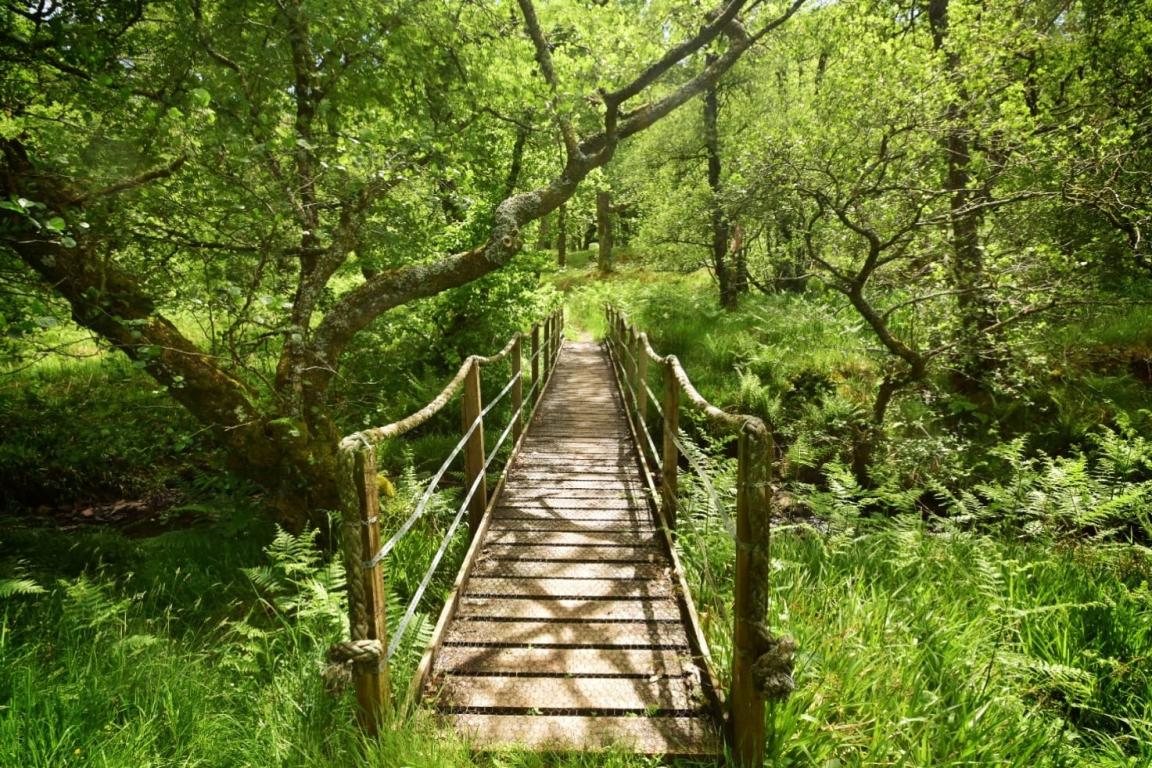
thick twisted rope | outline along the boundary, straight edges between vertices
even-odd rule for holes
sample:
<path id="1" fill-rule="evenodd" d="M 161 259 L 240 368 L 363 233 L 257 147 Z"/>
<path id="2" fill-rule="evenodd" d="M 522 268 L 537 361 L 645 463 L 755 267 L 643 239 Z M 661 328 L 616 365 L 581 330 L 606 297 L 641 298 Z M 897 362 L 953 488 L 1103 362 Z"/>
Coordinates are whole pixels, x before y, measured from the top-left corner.
<path id="1" fill-rule="evenodd" d="M 362 522 L 360 513 L 358 496 L 355 486 L 355 453 L 365 452 L 364 462 L 375 461 L 375 448 L 366 441 L 357 441 L 350 450 L 341 450 L 338 458 L 339 480 L 338 484 L 342 509 L 342 526 L 343 550 L 350 619 L 350 633 L 352 640 L 366 640 L 368 634 L 367 607 L 364 589 L 363 550 L 361 535 Z"/>
<path id="2" fill-rule="evenodd" d="M 378 662 L 383 654 L 382 644 L 378 640 L 372 639 L 341 641 L 330 646 L 326 653 L 326 658 L 330 663 L 339 664 L 355 663 L 370 664 Z"/>

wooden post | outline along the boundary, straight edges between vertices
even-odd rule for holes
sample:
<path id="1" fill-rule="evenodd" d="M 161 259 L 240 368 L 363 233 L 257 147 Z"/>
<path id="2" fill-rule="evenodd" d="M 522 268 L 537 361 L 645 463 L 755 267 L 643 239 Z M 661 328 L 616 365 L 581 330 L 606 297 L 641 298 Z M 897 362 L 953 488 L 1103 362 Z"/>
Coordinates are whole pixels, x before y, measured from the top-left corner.
<path id="1" fill-rule="evenodd" d="M 557 360 L 561 350 L 563 341 L 562 335 L 563 333 L 563 309 L 558 309 L 555 314 L 554 327 L 555 356 Z"/>
<path id="2" fill-rule="evenodd" d="M 355 452 L 353 463 L 354 486 L 360 513 L 360 533 L 361 555 L 364 562 L 373 560 L 381 545 L 379 518 L 379 493 L 375 449 L 371 446 Z M 385 712 L 391 701 L 390 684 L 386 660 L 382 656 L 374 661 L 354 663 L 353 670 L 358 707 L 357 716 L 361 728 L 371 735 L 377 734 Z M 381 562 L 368 567 L 359 564 L 363 596 L 363 616 L 357 619 L 358 611 L 353 607 L 353 639 L 376 639 L 384 649 L 388 646 L 383 569 Z M 363 626 L 355 626 L 362 620 Z"/>
<path id="3" fill-rule="evenodd" d="M 676 527 L 679 452 L 675 440 L 678 430 L 680 385 L 675 376 L 671 357 L 664 362 L 664 381 L 665 387 L 663 407 L 664 413 L 662 471 L 662 492 L 666 522 L 673 531 Z"/>
<path id="4" fill-rule="evenodd" d="M 466 433 L 473 423 L 480 420 L 475 429 L 467 440 L 465 448 L 465 475 L 466 489 L 471 488 L 476 479 L 480 478 L 478 486 L 469 503 L 469 522 L 470 540 L 475 536 L 487 505 L 487 492 L 484 474 L 485 454 L 483 424 L 480 416 L 482 408 L 479 365 L 473 358 L 465 379 L 462 397 L 462 430 Z"/>
<path id="5" fill-rule="evenodd" d="M 768 608 L 768 547 L 769 527 L 768 491 L 770 476 L 771 446 L 764 438 L 741 431 L 738 440 L 738 458 L 734 622 L 734 643 L 732 685 L 730 698 L 733 751 L 738 765 L 749 768 L 763 764 L 765 746 L 764 699 L 754 685 L 752 667 L 763 650 L 757 629 L 766 619 Z"/>
<path id="6" fill-rule="evenodd" d="M 635 375 L 637 399 L 636 406 L 637 417 L 640 425 L 645 424 L 647 419 L 648 403 L 647 387 L 648 371 L 648 359 L 642 334 L 637 333 L 633 349 L 634 357 L 636 362 Z"/>
<path id="7" fill-rule="evenodd" d="M 541 395 L 543 384 L 540 379 L 540 328 L 539 324 L 533 324 L 531 332 L 531 374 L 532 384 L 535 385 L 535 402 L 539 401 Z"/>
<path id="8" fill-rule="evenodd" d="M 549 334 L 549 361 L 550 375 L 555 363 L 555 355 L 558 344 L 558 330 L 555 312 L 548 316 Z"/>
<path id="9" fill-rule="evenodd" d="M 616 309 L 608 304 L 606 315 L 606 338 L 614 353 L 616 352 L 616 339 L 615 335 L 616 321 Z"/>
<path id="10" fill-rule="evenodd" d="M 518 442 L 523 431 L 523 391 L 522 368 L 522 334 L 517 333 L 514 339 L 513 346 L 510 354 L 511 358 L 511 373 L 513 381 L 511 392 L 514 424 L 512 435 L 514 445 Z"/>
<path id="11" fill-rule="evenodd" d="M 630 389 L 634 394 L 636 390 L 636 361 L 635 352 L 637 333 L 635 326 L 629 326 L 625 337 L 623 340 L 623 344 L 628 354 L 623 362 L 624 364 L 624 371 L 627 384 L 626 393 Z M 636 405 L 638 395 L 633 395 L 633 401 L 632 406 Z M 635 413 L 634 407 L 632 412 Z"/>
<path id="12" fill-rule="evenodd" d="M 542 382 L 542 388 L 550 376 L 551 366 L 550 354 L 551 348 L 551 316 L 544 319 L 543 328 L 542 350 L 541 357 L 543 358 L 542 373 L 543 377 Z"/>

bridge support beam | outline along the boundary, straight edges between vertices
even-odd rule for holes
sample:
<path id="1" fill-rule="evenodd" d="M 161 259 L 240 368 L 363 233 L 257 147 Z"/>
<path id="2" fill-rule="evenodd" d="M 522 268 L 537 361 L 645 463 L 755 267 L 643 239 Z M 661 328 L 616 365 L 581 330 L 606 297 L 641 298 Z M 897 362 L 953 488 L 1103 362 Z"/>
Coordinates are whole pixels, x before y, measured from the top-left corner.
<path id="1" fill-rule="evenodd" d="M 680 385 L 676 377 L 673 363 L 670 358 L 664 365 L 664 381 L 665 387 L 663 408 L 664 412 L 662 469 L 662 488 L 663 506 L 667 524 L 672 530 L 676 528 L 678 484 L 678 473 L 679 451 L 676 441 L 678 430 L 680 394 Z"/>
<path id="2" fill-rule="evenodd" d="M 763 765 L 765 746 L 765 698 L 754 681 L 753 666 L 766 650 L 764 646 L 768 606 L 769 552 L 769 485 L 772 447 L 766 437 L 742 431 L 738 437 L 738 460 L 733 653 L 730 721 L 733 752 L 738 765 L 749 768 Z"/>
<path id="3" fill-rule="evenodd" d="M 352 464 L 353 484 L 359 513 L 354 530 L 347 530 L 345 535 L 358 537 L 359 550 L 347 564 L 352 641 L 376 640 L 381 650 L 388 645 L 383 568 L 381 562 L 375 562 L 375 554 L 380 550 L 381 542 L 379 520 L 379 491 L 375 448 L 370 445 L 354 452 Z M 386 660 L 382 653 L 373 659 L 353 661 L 353 675 L 357 701 L 357 715 L 360 726 L 371 735 L 377 734 L 385 713 L 391 702 L 390 682 Z"/>
<path id="4" fill-rule="evenodd" d="M 481 413 L 483 407 L 480 382 L 480 365 L 473 359 L 465 378 L 462 396 L 462 431 L 466 434 L 475 422 L 476 426 L 466 441 L 464 454 L 466 488 L 470 489 L 474 484 L 478 484 L 469 502 L 469 541 L 474 538 L 483 518 L 488 499 L 484 466 L 485 460 L 484 428 Z"/>

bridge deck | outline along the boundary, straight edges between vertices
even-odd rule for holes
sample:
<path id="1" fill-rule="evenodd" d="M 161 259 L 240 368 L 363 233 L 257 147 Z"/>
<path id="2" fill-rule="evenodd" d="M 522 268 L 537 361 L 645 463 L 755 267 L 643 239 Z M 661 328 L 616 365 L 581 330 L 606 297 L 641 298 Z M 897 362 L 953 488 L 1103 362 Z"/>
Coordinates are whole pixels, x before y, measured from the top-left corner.
<path id="1" fill-rule="evenodd" d="M 509 472 L 436 654 L 426 692 L 440 712 L 479 747 L 518 745 L 538 749 L 587 750 L 617 745 L 652 754 L 718 754 L 719 739 L 692 650 L 690 616 L 679 589 L 664 535 L 654 524 L 634 446 L 606 353 L 594 344 L 566 343 L 549 387 Z"/>

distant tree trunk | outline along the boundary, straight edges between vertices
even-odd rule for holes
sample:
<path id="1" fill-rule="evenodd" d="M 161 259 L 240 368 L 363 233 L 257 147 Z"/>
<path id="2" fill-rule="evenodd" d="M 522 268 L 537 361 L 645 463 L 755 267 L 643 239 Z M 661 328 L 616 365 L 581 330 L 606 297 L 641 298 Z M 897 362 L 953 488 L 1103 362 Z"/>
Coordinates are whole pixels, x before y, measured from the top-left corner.
<path id="1" fill-rule="evenodd" d="M 748 292 L 749 282 L 747 264 L 747 252 L 743 242 L 743 234 L 739 226 L 732 223 L 722 203 L 722 159 L 719 138 L 719 104 L 717 87 L 714 83 L 705 90 L 704 107 L 705 138 L 707 161 L 707 177 L 712 199 L 711 206 L 711 247 L 713 266 L 719 286 L 721 305 L 727 309 L 734 309 L 737 305 L 740 294 Z M 707 61 L 710 66 L 716 59 L 715 54 L 709 54 Z"/>
<path id="2" fill-rule="evenodd" d="M 597 217 L 598 265 L 600 272 L 606 273 L 613 271 L 612 248 L 612 241 L 613 237 L 611 215 L 612 210 L 611 201 L 611 192 L 602 190 L 597 192 L 596 199 Z"/>
<path id="3" fill-rule="evenodd" d="M 732 226 L 732 237 L 730 249 L 733 271 L 733 288 L 738 295 L 748 293 L 750 282 L 747 260 L 748 248 L 744 240 L 743 226 L 737 223 Z"/>
<path id="4" fill-rule="evenodd" d="M 552 242 L 549 223 L 550 221 L 550 216 L 541 217 L 538 231 L 537 250 L 548 250 L 552 248 Z"/>
<path id="5" fill-rule="evenodd" d="M 774 282 L 778 290 L 793 293 L 803 293 L 807 286 L 807 273 L 809 269 L 806 250 L 803 244 L 798 242 L 793 220 L 790 215 L 784 213 L 783 217 L 778 217 L 776 223 L 779 239 L 776 246 L 776 276 Z"/>
<path id="6" fill-rule="evenodd" d="M 706 88 L 704 102 L 704 121 L 707 164 L 707 177 L 711 198 L 711 253 L 714 271 L 719 285 L 720 305 L 727 309 L 735 308 L 738 298 L 736 283 L 728 258 L 731 227 L 720 200 L 722 171 L 719 141 L 718 119 L 719 113 L 718 93 L 715 83 Z M 708 54 L 707 64 L 711 65 L 715 60 L 715 54 Z"/>
<path id="7" fill-rule="evenodd" d="M 566 204 L 562 204 L 557 211 L 557 228 L 558 228 L 556 245 L 557 251 L 557 266 L 563 269 L 566 265 L 567 245 L 567 236 L 566 227 L 567 223 Z"/>
<path id="8" fill-rule="evenodd" d="M 945 153 L 947 165 L 945 187 L 950 196 L 949 224 L 951 229 L 952 259 L 949 272 L 954 289 L 961 323 L 961 355 L 955 383 L 963 390 L 973 394 L 982 389 L 981 381 L 1002 362 L 989 345 L 988 329 L 996 323 L 996 316 L 987 292 L 980 230 L 983 220 L 980 205 L 987 200 L 987 191 L 974 187 L 970 142 L 965 123 L 967 116 L 966 101 L 968 97 L 964 84 L 959 54 L 952 50 L 945 50 L 948 33 L 949 0 L 930 0 L 929 15 L 935 50 L 945 52 L 948 75 L 957 83 L 957 95 L 949 103 L 945 113 L 947 128 L 940 142 Z"/>

